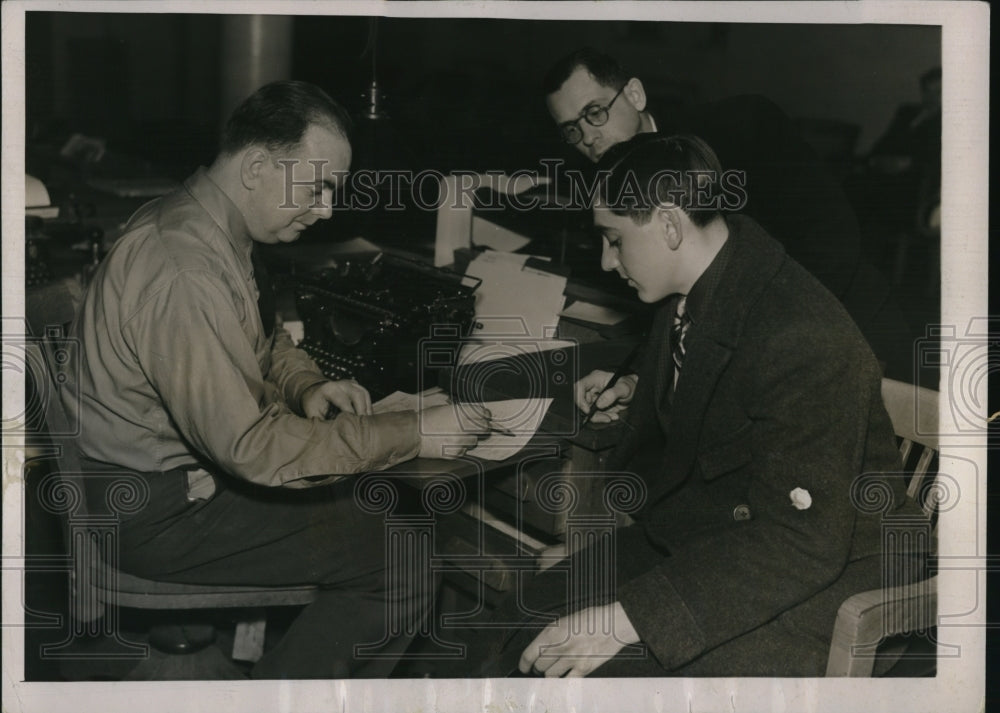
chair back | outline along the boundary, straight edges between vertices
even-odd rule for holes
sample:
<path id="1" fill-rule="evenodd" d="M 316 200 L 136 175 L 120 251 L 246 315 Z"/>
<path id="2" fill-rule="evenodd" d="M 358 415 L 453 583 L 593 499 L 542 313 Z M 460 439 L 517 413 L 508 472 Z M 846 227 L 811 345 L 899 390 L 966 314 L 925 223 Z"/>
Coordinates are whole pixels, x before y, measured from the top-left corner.
<path id="1" fill-rule="evenodd" d="M 77 278 L 68 277 L 25 289 L 25 314 L 32 334 L 39 337 L 56 326 L 64 328 L 71 324 L 79 307 L 83 303 L 84 287 Z"/>
<path id="2" fill-rule="evenodd" d="M 34 459 L 54 462 L 54 467 L 47 466 L 45 475 L 34 485 L 29 496 L 36 498 L 43 509 L 59 517 L 69 559 L 70 591 L 70 610 L 74 636 L 99 633 L 103 625 L 104 601 L 98 582 L 114 585 L 115 579 L 106 575 L 100 551 L 116 552 L 113 531 L 116 523 L 106 517 L 92 517 L 88 506 L 83 472 L 77 447 L 78 423 L 68 412 L 64 401 L 73 402 L 72 395 L 66 396 L 71 383 L 67 373 L 78 355 L 74 351 L 74 342 L 64 337 L 62 327 L 46 325 L 44 338 L 28 341 L 25 347 L 27 367 L 26 412 L 39 414 L 43 417 L 34 432 L 37 437 Z M 50 654 L 58 658 L 67 641 L 51 648 Z"/>
<path id="3" fill-rule="evenodd" d="M 78 424 L 65 405 L 73 402 L 73 394 L 64 393 L 71 383 L 65 371 L 75 362 L 74 343 L 61 337 L 61 330 L 47 327 L 46 338 L 26 344 L 26 356 L 32 401 L 26 411 L 42 415 L 48 440 L 39 439 L 37 459 L 55 460 L 55 467 L 46 473 L 32 490 L 44 509 L 59 516 L 69 556 L 71 629 L 66 640 L 46 648 L 43 654 L 55 658 L 80 656 L 74 640 L 102 635 L 111 642 L 108 655 L 123 658 L 146 657 L 147 646 L 124 640 L 119 629 L 119 607 L 161 610 L 240 609 L 248 612 L 238 620 L 233 647 L 233 658 L 255 662 L 263 653 L 265 619 L 258 611 L 266 607 L 307 605 L 317 598 L 317 586 L 296 584 L 269 586 L 187 584 L 149 580 L 118 571 L 118 513 L 131 512 L 145 503 L 145 481 L 136 473 L 84 474 L 77 447 Z M 86 477 L 101 479 L 104 503 L 87 503 Z"/>
<path id="4" fill-rule="evenodd" d="M 82 473 L 76 441 L 78 425 L 69 415 L 63 401 L 63 395 L 69 384 L 65 370 L 75 357 L 72 343 L 64 338 L 61 328 L 46 327 L 48 334 L 42 339 L 29 341 L 25 346 L 25 356 L 27 364 L 26 385 L 26 411 L 38 420 L 30 432 L 39 438 L 33 446 L 47 445 L 41 451 L 43 457 L 54 457 L 57 463 L 55 470 L 46 478 L 54 481 Z M 86 516 L 86 500 L 82 498 L 74 510 Z M 82 493 L 82 484 L 74 483 L 67 486 Z M 64 495 L 49 493 L 61 501 Z"/>
<path id="5" fill-rule="evenodd" d="M 934 480 L 937 474 L 939 442 L 938 436 L 939 412 L 939 395 L 937 391 L 890 379 L 882 379 L 882 397 L 897 437 L 904 470 L 909 476 L 907 495 L 918 503 L 929 517 L 935 517 Z"/>
<path id="6" fill-rule="evenodd" d="M 936 623 L 937 604 L 936 577 L 932 577 L 892 586 L 892 579 L 884 580 L 881 588 L 853 594 L 841 605 L 835 622 L 826 672 L 827 676 L 869 677 L 873 674 L 877 657 L 887 666 L 895 663 L 904 652 L 905 645 L 885 645 L 887 637 L 915 633 L 925 636 Z M 934 525 L 929 544 L 933 550 L 936 531 L 937 504 L 941 494 L 936 486 L 938 466 L 939 396 L 936 391 L 889 379 L 882 379 L 883 400 L 898 440 L 904 471 L 908 478 L 907 496 L 917 502 Z M 890 541 L 898 544 L 918 540 L 927 528 L 925 522 L 914 524 L 915 530 L 905 531 L 906 523 L 898 523 L 900 530 Z M 912 658 L 923 658 L 923 654 L 906 652 Z"/>

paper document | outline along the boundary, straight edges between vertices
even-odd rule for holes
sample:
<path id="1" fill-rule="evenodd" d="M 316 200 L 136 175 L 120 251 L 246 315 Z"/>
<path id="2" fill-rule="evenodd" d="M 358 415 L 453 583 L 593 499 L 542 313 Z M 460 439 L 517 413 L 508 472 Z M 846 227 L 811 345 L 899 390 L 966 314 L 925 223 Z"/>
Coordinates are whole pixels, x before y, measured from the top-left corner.
<path id="1" fill-rule="evenodd" d="M 489 402 L 482 404 L 491 412 L 491 422 L 498 430 L 479 443 L 477 447 L 467 452 L 468 455 L 489 460 L 501 460 L 511 457 L 523 448 L 537 431 L 553 400 L 549 398 L 537 398 L 533 399 L 517 399 Z"/>
<path id="2" fill-rule="evenodd" d="M 527 444 L 537 431 L 553 400 L 549 398 L 517 399 L 487 402 L 481 405 L 490 411 L 492 425 L 497 429 L 466 454 L 486 460 L 502 460 L 513 456 Z M 410 410 L 417 411 L 449 403 L 449 395 L 436 387 L 418 394 L 409 394 L 398 391 L 373 404 L 373 413 L 381 413 Z M 470 420 L 478 417 L 472 404 L 458 404 L 457 408 L 459 415 L 459 423 L 463 423 L 462 413 L 467 413 Z"/>
<path id="3" fill-rule="evenodd" d="M 473 215 L 472 224 L 472 234 L 471 241 L 473 246 L 485 246 L 497 251 L 513 252 L 529 244 L 531 239 L 484 219 Z"/>
<path id="4" fill-rule="evenodd" d="M 450 397 L 439 387 L 434 387 L 418 394 L 411 394 L 400 391 L 396 391 L 373 404 L 373 413 L 377 414 L 382 413 L 411 410 L 417 411 L 448 403 Z"/>
<path id="5" fill-rule="evenodd" d="M 579 300 L 562 310 L 561 315 L 567 317 L 596 324 L 612 326 L 619 323 L 627 317 L 626 313 L 606 307 Z"/>
<path id="6" fill-rule="evenodd" d="M 528 256 L 491 251 L 487 251 L 469 264 L 466 273 L 482 279 L 482 283 L 477 292 L 476 311 L 477 327 L 471 336 L 476 339 L 494 337 L 510 337 L 544 339 L 552 337 L 558 324 L 559 314 L 565 302 L 564 291 L 567 278 L 524 266 Z"/>
<path id="7" fill-rule="evenodd" d="M 495 191 L 515 195 L 547 183 L 549 179 L 520 174 L 513 177 L 495 174 L 477 175 L 463 174 L 445 176 L 442 181 L 438 205 L 434 265 L 439 267 L 453 263 L 455 249 L 470 247 L 473 243 L 490 246 L 496 249 L 515 250 L 531 241 L 527 238 L 497 226 L 492 232 L 487 221 L 477 220 L 474 225 L 473 208 L 475 202 L 473 192 L 481 187 L 488 187 Z"/>

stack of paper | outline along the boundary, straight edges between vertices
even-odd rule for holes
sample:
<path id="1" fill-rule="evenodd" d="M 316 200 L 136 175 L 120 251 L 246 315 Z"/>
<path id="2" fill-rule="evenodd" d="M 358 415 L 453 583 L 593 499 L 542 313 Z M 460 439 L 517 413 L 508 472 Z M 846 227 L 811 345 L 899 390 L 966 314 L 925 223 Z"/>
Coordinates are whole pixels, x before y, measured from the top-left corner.
<path id="1" fill-rule="evenodd" d="M 529 256 L 487 250 L 471 262 L 465 273 L 479 278 L 483 281 L 477 292 L 476 312 L 477 328 L 471 335 L 475 338 L 510 337 L 549 339 L 554 335 L 565 300 L 564 293 L 567 278 L 524 266 Z"/>

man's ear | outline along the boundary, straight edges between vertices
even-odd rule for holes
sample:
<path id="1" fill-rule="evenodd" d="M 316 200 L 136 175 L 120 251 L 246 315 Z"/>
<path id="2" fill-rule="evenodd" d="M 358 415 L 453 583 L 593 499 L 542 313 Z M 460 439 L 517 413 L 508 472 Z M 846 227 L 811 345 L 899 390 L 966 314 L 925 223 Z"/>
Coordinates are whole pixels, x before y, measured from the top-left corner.
<path id="1" fill-rule="evenodd" d="M 633 107 L 640 112 L 644 111 L 647 103 L 647 97 L 642 82 L 638 78 L 632 77 L 626 84 L 624 88 L 623 93 Z"/>
<path id="2" fill-rule="evenodd" d="M 270 160 L 269 154 L 264 149 L 254 146 L 245 151 L 241 164 L 241 179 L 245 188 L 251 191 L 259 181 L 265 167 Z"/>
<path id="3" fill-rule="evenodd" d="M 653 219 L 657 221 L 662 233 L 663 238 L 670 250 L 677 250 L 680 246 L 683 240 L 683 222 L 681 219 L 681 209 L 673 205 L 660 205 L 655 209 Z"/>

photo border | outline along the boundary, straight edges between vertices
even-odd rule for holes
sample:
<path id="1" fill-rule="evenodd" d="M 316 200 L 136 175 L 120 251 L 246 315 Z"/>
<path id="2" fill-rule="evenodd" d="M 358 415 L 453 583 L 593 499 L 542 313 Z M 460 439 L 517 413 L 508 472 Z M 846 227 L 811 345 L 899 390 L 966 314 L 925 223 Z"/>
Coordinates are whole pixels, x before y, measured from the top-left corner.
<path id="1" fill-rule="evenodd" d="M 4 433 L 3 561 L 3 697 L 5 710 L 114 712 L 206 710 L 263 711 L 558 711 L 656 710 L 660 711 L 843 710 L 972 711 L 981 709 L 985 685 L 986 439 L 942 439 L 941 470 L 961 468 L 964 461 L 975 463 L 979 501 L 959 503 L 940 520 L 941 555 L 966 562 L 968 570 L 942 571 L 939 580 L 939 613 L 949 621 L 938 638 L 963 648 L 958 660 L 939 658 L 935 679 L 785 679 L 755 678 L 693 679 L 533 679 L 270 681 L 24 683 L 23 678 L 23 616 L 17 559 L 23 551 L 20 478 L 25 455 L 21 435 Z M 240 2 L 30 2 L 11 0 L 2 4 L 3 80 L 3 333 L 23 332 L 24 198 L 24 11 L 310 14 L 597 20 L 723 21 L 728 22 L 940 25 L 943 69 L 942 282 L 941 323 L 963 327 L 974 318 L 988 316 L 987 188 L 988 184 L 989 5 L 971 2 L 701 3 L 365 2 L 331 3 L 245 0 Z M 3 414 L 21 413 L 24 398 L 23 381 L 3 379 Z M 949 378 L 942 378 L 942 412 L 954 395 Z M 984 420 L 986 404 L 984 379 L 980 402 Z"/>

